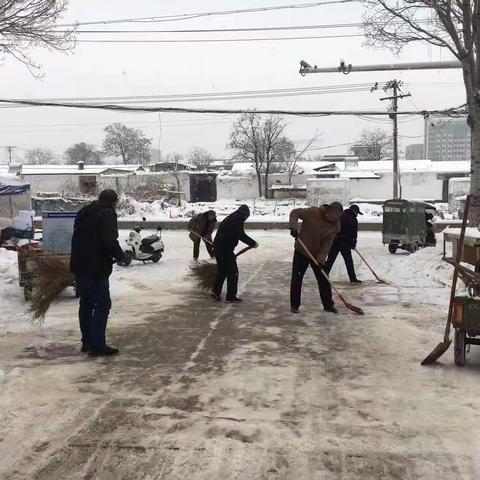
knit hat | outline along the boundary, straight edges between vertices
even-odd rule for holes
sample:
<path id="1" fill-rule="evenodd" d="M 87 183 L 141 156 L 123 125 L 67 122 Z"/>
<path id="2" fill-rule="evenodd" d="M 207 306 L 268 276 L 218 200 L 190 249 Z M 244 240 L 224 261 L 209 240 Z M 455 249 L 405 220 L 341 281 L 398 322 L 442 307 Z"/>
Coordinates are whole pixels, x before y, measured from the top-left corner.
<path id="1" fill-rule="evenodd" d="M 106 189 L 101 192 L 99 196 L 99 201 L 100 201 L 109 205 L 113 205 L 114 203 L 118 201 L 118 197 L 117 193 L 113 190 L 109 189 Z"/>
<path id="2" fill-rule="evenodd" d="M 331 210 L 339 212 L 343 212 L 343 207 L 341 203 L 339 202 L 333 202 L 329 205 L 328 206 L 328 210 Z"/>

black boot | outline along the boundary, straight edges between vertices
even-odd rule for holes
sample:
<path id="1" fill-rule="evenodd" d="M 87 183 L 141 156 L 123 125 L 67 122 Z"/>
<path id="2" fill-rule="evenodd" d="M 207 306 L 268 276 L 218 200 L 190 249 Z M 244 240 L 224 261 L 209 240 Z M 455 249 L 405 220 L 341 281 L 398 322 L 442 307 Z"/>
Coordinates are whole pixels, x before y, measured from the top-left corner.
<path id="1" fill-rule="evenodd" d="M 109 356 L 114 356 L 119 354 L 120 353 L 118 349 L 110 347 L 106 345 L 103 347 L 97 348 L 93 348 L 89 349 L 88 355 L 92 357 Z"/>
<path id="2" fill-rule="evenodd" d="M 231 299 L 226 299 L 226 302 L 229 303 L 241 303 L 242 301 L 243 300 L 237 297 L 235 297 Z"/>
<path id="3" fill-rule="evenodd" d="M 86 343 L 84 342 L 82 342 L 81 353 L 87 353 L 88 351 L 88 347 Z"/>
<path id="4" fill-rule="evenodd" d="M 338 310 L 333 306 L 329 307 L 325 307 L 324 310 L 324 311 L 337 314 L 338 312 Z"/>
<path id="5" fill-rule="evenodd" d="M 351 280 L 350 279 L 350 283 L 362 283 L 362 281 L 356 278 Z"/>

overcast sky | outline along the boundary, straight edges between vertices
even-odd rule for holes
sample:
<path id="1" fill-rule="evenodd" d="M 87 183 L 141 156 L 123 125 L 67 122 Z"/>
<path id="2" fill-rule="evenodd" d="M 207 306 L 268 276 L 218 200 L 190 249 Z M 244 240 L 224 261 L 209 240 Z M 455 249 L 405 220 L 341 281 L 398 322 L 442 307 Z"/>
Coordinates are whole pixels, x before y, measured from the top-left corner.
<path id="1" fill-rule="evenodd" d="M 21 63 L 7 57 L 0 66 L 0 98 L 34 98 L 151 95 L 307 87 L 385 81 L 395 78 L 405 81 L 405 90 L 412 93 L 412 100 L 401 100 L 400 110 L 437 109 L 456 106 L 465 101 L 460 70 L 408 72 L 298 75 L 299 59 L 320 66 L 337 66 L 340 58 L 356 65 L 397 61 L 434 61 L 448 59 L 447 53 L 422 43 L 406 49 L 398 59 L 388 51 L 377 51 L 364 47 L 362 37 L 346 38 L 228 43 L 78 43 L 73 52 L 66 54 L 39 49 L 32 52 L 34 59 L 42 65 L 43 79 L 35 79 Z M 156 148 L 160 145 L 163 154 L 174 152 L 186 154 L 195 146 L 201 146 L 218 158 L 229 157 L 232 153 L 226 148 L 234 116 L 161 113 L 161 134 L 158 114 L 140 114 L 74 110 L 58 108 L 0 108 L 0 146 L 15 145 L 15 158 L 20 160 L 28 149 L 36 147 L 48 148 L 61 155 L 72 143 L 83 141 L 101 146 L 104 126 L 118 121 L 142 129 Z M 302 9 L 230 15 L 173 22 L 86 27 L 100 29 L 163 29 L 263 27 L 361 22 L 362 10 L 361 4 L 351 3 Z M 148 0 L 72 0 L 64 21 L 86 21 L 250 8 L 306 2 L 291 0 L 172 1 Z M 235 108 L 318 109 L 380 109 L 389 106 L 379 100 L 383 93 L 356 92 L 326 95 L 182 103 L 177 106 Z M 390 130 L 390 122 L 386 119 L 375 122 L 354 117 L 309 118 L 287 117 L 287 133 L 299 148 L 318 131 L 322 134 L 318 147 L 354 142 L 362 129 L 380 126 Z M 101 34 L 78 35 L 78 38 L 119 38 L 152 39 L 233 38 L 305 36 L 358 33 L 354 28 L 264 32 L 249 32 L 194 34 L 190 33 L 125 35 Z M 409 138 L 423 135 L 423 119 L 401 119 L 402 146 L 423 142 L 422 138 Z M 348 147 L 336 147 L 311 153 L 344 153 Z M 0 147 L 0 161 L 7 161 L 6 149 Z"/>

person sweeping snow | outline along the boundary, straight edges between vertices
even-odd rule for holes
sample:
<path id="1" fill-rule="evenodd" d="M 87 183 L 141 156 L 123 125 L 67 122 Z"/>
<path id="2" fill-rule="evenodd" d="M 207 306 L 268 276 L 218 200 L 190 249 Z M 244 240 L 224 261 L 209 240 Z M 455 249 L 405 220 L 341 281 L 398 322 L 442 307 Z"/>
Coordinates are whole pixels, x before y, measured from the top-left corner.
<path id="1" fill-rule="evenodd" d="M 361 283 L 361 280 L 358 279 L 356 275 L 352 254 L 352 250 L 356 249 L 358 233 L 358 223 L 357 216 L 363 214 L 357 205 L 351 205 L 348 209 L 344 210 L 340 219 L 340 231 L 335 239 L 328 255 L 327 261 L 325 265 L 325 270 L 329 275 L 339 253 L 341 254 L 344 260 L 349 278 L 351 283 Z"/>
<path id="2" fill-rule="evenodd" d="M 79 311 L 79 319 L 82 338 L 82 352 L 87 352 L 91 356 L 109 356 L 119 354 L 119 349 L 109 347 L 106 343 L 106 328 L 111 305 L 109 286 L 109 279 L 114 261 L 121 261 L 124 257 L 124 253 L 118 242 L 117 216 L 115 210 L 118 198 L 116 192 L 112 190 L 104 190 L 99 194 L 99 199 L 84 207 L 77 213 L 72 240 L 70 271 L 75 275 L 76 288 L 80 298 Z"/>
<path id="3" fill-rule="evenodd" d="M 317 279 L 320 297 L 325 311 L 334 313 L 338 313 L 333 302 L 331 285 L 322 273 L 327 256 L 333 242 L 339 230 L 338 223 L 344 207 L 338 202 L 333 202 L 332 204 L 319 207 L 293 209 L 290 214 L 290 234 L 296 239 L 292 270 L 290 297 L 292 313 L 298 313 L 301 302 L 301 293 L 304 274 L 310 264 Z M 298 240 L 300 239 L 319 264 L 314 263 Z M 299 230 L 299 220 L 303 221 Z"/>
<path id="4" fill-rule="evenodd" d="M 240 240 L 252 248 L 258 248 L 258 243 L 246 234 L 244 230 L 244 224 L 250 215 L 250 211 L 247 205 L 241 205 L 237 210 L 228 216 L 221 222 L 214 240 L 214 251 L 217 263 L 217 275 L 213 286 L 211 295 L 215 300 L 220 301 L 224 282 L 227 280 L 227 288 L 226 301 L 230 303 L 238 303 L 242 301 L 237 295 L 239 274 L 238 270 L 236 257 L 234 251 Z"/>
<path id="5" fill-rule="evenodd" d="M 198 260 L 199 256 L 201 239 L 204 241 L 207 251 L 211 258 L 214 258 L 212 235 L 217 221 L 215 210 L 210 210 L 206 212 L 192 217 L 188 224 L 188 228 L 190 232 L 189 236 L 193 243 L 193 259 Z"/>

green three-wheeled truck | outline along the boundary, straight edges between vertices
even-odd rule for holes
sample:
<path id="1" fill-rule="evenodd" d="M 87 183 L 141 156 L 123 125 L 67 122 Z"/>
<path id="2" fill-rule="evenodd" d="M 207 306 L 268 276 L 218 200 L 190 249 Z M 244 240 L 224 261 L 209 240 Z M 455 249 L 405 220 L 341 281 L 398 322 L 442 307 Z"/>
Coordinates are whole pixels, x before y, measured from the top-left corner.
<path id="1" fill-rule="evenodd" d="M 383 203 L 383 224 L 382 228 L 383 244 L 387 244 L 389 249 L 390 253 L 394 254 L 399 249 L 410 252 L 414 252 L 421 248 L 429 246 L 434 246 L 436 242 L 433 223 L 433 218 L 436 210 L 433 205 L 423 202 L 400 199 L 392 199 Z"/>

